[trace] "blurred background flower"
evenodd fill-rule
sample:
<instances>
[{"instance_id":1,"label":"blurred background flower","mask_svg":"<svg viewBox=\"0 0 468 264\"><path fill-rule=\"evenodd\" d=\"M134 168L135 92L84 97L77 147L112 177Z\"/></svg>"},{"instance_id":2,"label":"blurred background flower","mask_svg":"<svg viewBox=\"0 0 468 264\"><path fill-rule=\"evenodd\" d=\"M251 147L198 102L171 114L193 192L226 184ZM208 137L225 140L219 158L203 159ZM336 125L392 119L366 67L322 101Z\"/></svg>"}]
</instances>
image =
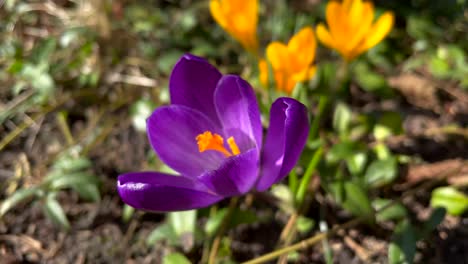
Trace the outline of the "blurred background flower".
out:
<instances>
[{"instance_id":1,"label":"blurred background flower","mask_svg":"<svg viewBox=\"0 0 468 264\"><path fill-rule=\"evenodd\" d=\"M257 52L258 43L256 34L258 17L258 1L256 0L247 1L229 0L210 0L210 10L213 17L219 25L233 37L242 44L244 48L250 52L255 53Z\"/></svg>"},{"instance_id":2,"label":"blurred background flower","mask_svg":"<svg viewBox=\"0 0 468 264\"><path fill-rule=\"evenodd\" d=\"M321 22L317 27L317 36L321 43L330 48L338 51L343 58L347 61L351 61L360 54L373 47L383 40L387 34L391 31L394 21L394 16L392 12L388 11L384 13L374 22L374 17L375 13L373 3L360 0L344 0L343 2L331 1L326 5L326 20L328 25L328 29Z\"/></svg>"},{"instance_id":3,"label":"blurred background flower","mask_svg":"<svg viewBox=\"0 0 468 264\"><path fill-rule=\"evenodd\" d=\"M297 83L309 80L313 77L316 71L316 66L311 64L313 63L315 57L316 47L316 41L312 27L305 27L291 38L287 45L276 41L269 44L266 50L266 55L267 59L259 61L260 79L263 85L268 86L269 84L269 69L268 62L271 66L274 83L277 90L282 91L290 95Z\"/></svg>"}]
</instances>

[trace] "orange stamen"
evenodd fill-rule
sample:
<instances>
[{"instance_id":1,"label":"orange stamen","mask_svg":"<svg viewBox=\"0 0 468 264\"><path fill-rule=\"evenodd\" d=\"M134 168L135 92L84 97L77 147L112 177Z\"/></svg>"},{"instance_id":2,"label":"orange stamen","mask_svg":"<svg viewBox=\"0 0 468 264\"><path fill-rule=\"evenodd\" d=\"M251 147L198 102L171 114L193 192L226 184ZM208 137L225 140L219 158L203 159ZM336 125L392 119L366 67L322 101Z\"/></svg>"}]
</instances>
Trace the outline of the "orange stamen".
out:
<instances>
[{"instance_id":1,"label":"orange stamen","mask_svg":"<svg viewBox=\"0 0 468 264\"><path fill-rule=\"evenodd\" d=\"M218 134L214 134L209 131L205 131L204 133L197 135L196 139L200 153L201 153L207 150L212 150L219 151L227 157L233 156L234 155L238 155L240 152L238 147L233 137L228 138L227 142L232 152L229 152L224 146L224 141L222 137Z\"/></svg>"},{"instance_id":2,"label":"orange stamen","mask_svg":"<svg viewBox=\"0 0 468 264\"><path fill-rule=\"evenodd\" d=\"M233 137L232 136L228 138L227 142L230 148L232 153L234 154L232 155L237 155L241 152L240 151Z\"/></svg>"}]
</instances>

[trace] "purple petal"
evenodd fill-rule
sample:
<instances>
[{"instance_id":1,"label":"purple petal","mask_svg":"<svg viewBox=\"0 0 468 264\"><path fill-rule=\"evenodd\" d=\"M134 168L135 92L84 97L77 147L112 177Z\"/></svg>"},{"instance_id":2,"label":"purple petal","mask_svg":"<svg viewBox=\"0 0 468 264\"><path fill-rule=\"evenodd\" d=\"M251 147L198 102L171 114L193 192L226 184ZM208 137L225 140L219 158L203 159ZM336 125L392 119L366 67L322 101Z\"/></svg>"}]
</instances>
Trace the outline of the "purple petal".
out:
<instances>
[{"instance_id":1,"label":"purple petal","mask_svg":"<svg viewBox=\"0 0 468 264\"><path fill-rule=\"evenodd\" d=\"M210 189L223 196L231 196L243 194L249 191L255 183L257 179L259 168L259 158L257 149L254 148L246 152L226 159L226 160L217 170L211 171L199 177L199 180L205 184Z\"/></svg>"},{"instance_id":2,"label":"purple petal","mask_svg":"<svg viewBox=\"0 0 468 264\"><path fill-rule=\"evenodd\" d=\"M161 107L154 111L147 121L147 131L150 142L153 148L163 162L176 171L183 175L194 177L219 167L225 158L222 154L215 151L208 151L200 153L197 145L196 136L206 131L211 131L212 133L223 134L220 130L208 117L196 110L180 105L169 105L171 106Z\"/></svg>"},{"instance_id":3,"label":"purple petal","mask_svg":"<svg viewBox=\"0 0 468 264\"><path fill-rule=\"evenodd\" d=\"M135 208L150 211L166 212L169 211L179 211L205 207L220 201L223 197L213 194L202 184L193 179L181 176L173 176L166 174L155 172L136 172L119 175L117 187L120 196L125 203Z\"/></svg>"},{"instance_id":4,"label":"purple petal","mask_svg":"<svg viewBox=\"0 0 468 264\"><path fill-rule=\"evenodd\" d=\"M256 98L255 94L252 88L246 81L239 77L234 75L225 75L220 80L216 89L214 98L218 116L223 126L224 134L227 138L233 136L242 153L254 147L259 149L262 143L262 130L259 107Z\"/></svg>"},{"instance_id":5,"label":"purple petal","mask_svg":"<svg viewBox=\"0 0 468 264\"><path fill-rule=\"evenodd\" d=\"M309 121L307 113L307 108L299 102L291 98L279 98L273 103L270 114L270 126L268 130L264 146L262 150L262 161L260 178L256 187L258 191L263 191L267 189L273 184L278 182L286 176L295 165L305 145L309 131Z\"/></svg>"},{"instance_id":6,"label":"purple petal","mask_svg":"<svg viewBox=\"0 0 468 264\"><path fill-rule=\"evenodd\" d=\"M217 124L219 123L214 104L213 98L217 83L222 76L222 75L216 68L211 65L204 59L190 54L186 54L175 65L170 77L169 86L171 103L174 104L184 105L197 110L207 115L211 120Z\"/></svg>"}]
</instances>

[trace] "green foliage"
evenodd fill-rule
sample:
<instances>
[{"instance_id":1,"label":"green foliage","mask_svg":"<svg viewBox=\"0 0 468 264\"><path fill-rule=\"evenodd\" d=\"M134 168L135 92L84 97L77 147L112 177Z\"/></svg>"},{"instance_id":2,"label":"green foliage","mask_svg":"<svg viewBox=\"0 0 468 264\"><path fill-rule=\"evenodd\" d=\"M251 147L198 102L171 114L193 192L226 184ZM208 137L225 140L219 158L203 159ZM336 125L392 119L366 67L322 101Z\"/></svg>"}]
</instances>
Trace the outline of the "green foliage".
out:
<instances>
[{"instance_id":1,"label":"green foliage","mask_svg":"<svg viewBox=\"0 0 468 264\"><path fill-rule=\"evenodd\" d=\"M359 62L354 65L353 72L357 82L363 89L369 92L374 93L382 97L387 98L392 97L393 93L389 86L388 86L386 78L382 75L370 69L369 65L363 62Z\"/></svg>"},{"instance_id":2,"label":"green foliage","mask_svg":"<svg viewBox=\"0 0 468 264\"><path fill-rule=\"evenodd\" d=\"M401 220L408 216L406 215L408 214L406 208L400 203L393 203L393 201L388 199L380 199L378 198L372 201L372 206L377 213L376 216L376 221L381 222L393 220Z\"/></svg>"},{"instance_id":3,"label":"green foliage","mask_svg":"<svg viewBox=\"0 0 468 264\"><path fill-rule=\"evenodd\" d=\"M411 224L408 219L402 219L395 229L392 241L389 246L388 253L388 259L389 263L413 263L414 257L416 253L416 242L421 239L425 239L440 223L444 219L445 213L445 209L437 208L432 213L430 217L420 225Z\"/></svg>"},{"instance_id":4,"label":"green foliage","mask_svg":"<svg viewBox=\"0 0 468 264\"><path fill-rule=\"evenodd\" d=\"M432 191L431 200L430 202L432 207L436 208L437 207L442 207L446 209L449 214L454 215L460 215L466 211L468 207L468 196L453 187L448 186L446 187L441 187L437 188Z\"/></svg>"},{"instance_id":5,"label":"green foliage","mask_svg":"<svg viewBox=\"0 0 468 264\"><path fill-rule=\"evenodd\" d=\"M71 151L60 156L54 163L51 169L47 175L39 185L27 188L22 188L17 190L9 197L3 201L0 207L0 217L20 203L25 202L32 199L40 202L42 206L45 215L56 224L66 230L70 229L70 225L64 211L57 198L58 193L62 190L67 189L72 189L78 193L82 199L93 202L98 202L101 198L99 190L99 182L98 177L88 171L92 165L89 159L77 156Z\"/></svg>"},{"instance_id":6,"label":"green foliage","mask_svg":"<svg viewBox=\"0 0 468 264\"><path fill-rule=\"evenodd\" d=\"M200 245L211 241L225 220L228 229L265 221L262 210L256 211L259 205L274 208L266 213L283 220L286 215L299 214L295 228L301 236L317 231L315 217L309 205L326 207L332 201L355 217L362 217L371 225L389 222L397 226L388 252L389 263L411 263L416 253L416 242L427 237L444 218L446 212L455 216L461 216L468 208L468 197L461 188L448 186L436 188L431 195L432 216L422 223L414 223L412 213L394 196L400 194L391 186L399 179L402 156L393 153L387 142L404 133L403 121L414 108L389 85L388 78L409 72L423 76L439 87L449 83L451 87L468 89L468 74L466 26L465 0L441 1L418 0L412 1L378 3L380 16L383 10L392 10L396 15L396 25L387 39L352 62L342 62L338 53L329 51L322 43L317 46L317 72L312 80L298 84L293 95L310 109L311 128L308 142L300 161L289 176L289 187L280 182L270 190L272 205L253 201L253 205L234 209L230 218L226 219L228 208L212 208L209 214L203 210L168 214L165 221L157 225L147 238L147 245L154 246L163 241L171 247L169 253L180 247L194 256ZM72 120L63 120L79 123L73 130L89 122L86 118L98 116L96 123L106 122L116 115L123 118L115 128L131 121L136 131L146 131L146 119L157 106L169 103L168 78L175 63L183 53L188 52L204 57L221 68L221 72L239 74L253 84L259 98L264 128L268 125L267 115L272 101L281 94L273 89L263 90L258 80L258 59L264 57L266 43L270 41L286 41L303 26L314 26L326 20L326 0L316 4L297 1L260 2L258 33L260 46L258 57L242 54L242 48L209 18L206 1L159 1L148 3L141 1L105 1L104 15L110 19L110 38L100 35L99 25L93 24L93 17L80 18L80 4L89 1L70 1L66 6L54 1L58 13L31 8L42 2L7 0L4 4L0 29L0 79L4 88L1 92L0 121L2 135L30 120L30 114L42 113L44 117L36 120L34 130L44 122L50 128L48 111L70 113ZM40 183L17 188L0 203L0 217L22 204L32 202L38 205L49 219L65 230L73 228L67 217L67 207L60 204L64 192L75 192L82 201L98 203L101 198L99 178L93 173L92 164L86 153L93 150L92 142L102 141L107 146L106 136L100 138L103 126L85 127L92 131L93 137L72 139L77 145L62 145L58 156L41 165L48 169ZM222 238L218 263L231 263L231 239ZM150 154L145 167L172 174L177 173ZM175 252L164 255L162 263L191 263L184 255ZM125 82L125 76L155 79L151 86ZM136 210L126 204L122 210L122 221L128 223ZM442 97L440 117L447 118L445 109L459 111ZM327 263L333 263L333 253L325 240L323 244ZM291 261L301 261L300 251L288 255ZM331 198L317 205L315 193ZM405 157L407 161L420 160L419 152ZM314 176L320 176L320 188L316 188ZM271 84L275 80L269 64Z\"/></svg>"},{"instance_id":7,"label":"green foliage","mask_svg":"<svg viewBox=\"0 0 468 264\"><path fill-rule=\"evenodd\" d=\"M393 241L390 243L388 251L388 259L389 263L394 264L413 263L414 256L416 252L416 231L412 225L406 221L402 221L395 230L394 235Z\"/></svg>"},{"instance_id":8,"label":"green foliage","mask_svg":"<svg viewBox=\"0 0 468 264\"><path fill-rule=\"evenodd\" d=\"M7 212L18 204L31 198L37 196L41 196L42 194L40 189L38 188L29 188L25 189L20 189L16 191L9 197L3 201L0 207L0 217L2 217Z\"/></svg>"},{"instance_id":9,"label":"green foliage","mask_svg":"<svg viewBox=\"0 0 468 264\"><path fill-rule=\"evenodd\" d=\"M59 203L56 198L56 193L51 192L47 195L45 199L43 208L45 213L48 217L50 219L56 224L67 230L71 227L65 213L62 207Z\"/></svg>"},{"instance_id":10,"label":"green foliage","mask_svg":"<svg viewBox=\"0 0 468 264\"><path fill-rule=\"evenodd\" d=\"M371 202L364 189L357 184L352 182L338 182L331 186L332 188L332 193L335 198L343 207L354 215L365 218L369 222L373 222L373 210L371 204Z\"/></svg>"},{"instance_id":11,"label":"green foliage","mask_svg":"<svg viewBox=\"0 0 468 264\"><path fill-rule=\"evenodd\" d=\"M176 234L173 227L169 223L165 223L156 227L148 236L146 240L146 242L148 246L152 246L158 242L159 241L164 240L168 242L169 244L174 245L180 245L180 241L178 236Z\"/></svg>"},{"instance_id":12,"label":"green foliage","mask_svg":"<svg viewBox=\"0 0 468 264\"><path fill-rule=\"evenodd\" d=\"M333 127L335 131L337 131L340 136L345 137L347 132L349 131L349 127L351 122L352 114L351 110L344 104L342 103L338 103L335 108L335 110L333 118Z\"/></svg>"},{"instance_id":13,"label":"green foliage","mask_svg":"<svg viewBox=\"0 0 468 264\"><path fill-rule=\"evenodd\" d=\"M371 163L368 167L364 176L367 185L371 188L377 188L387 184L393 182L396 177L398 172L397 161L395 157L391 157L381 160L376 160Z\"/></svg>"},{"instance_id":14,"label":"green foliage","mask_svg":"<svg viewBox=\"0 0 468 264\"><path fill-rule=\"evenodd\" d=\"M231 216L228 220L228 225L227 223L228 228L232 228L238 225L243 224L248 224L253 223L259 220L256 215L252 212L247 210L243 210L236 208L233 212ZM227 209L224 208L217 211L214 215L210 217L205 225L204 231L208 237L214 236L217 231L220 227L227 213Z\"/></svg>"},{"instance_id":15,"label":"green foliage","mask_svg":"<svg viewBox=\"0 0 468 264\"><path fill-rule=\"evenodd\" d=\"M190 260L189 260L183 255L179 253L171 253L165 256L164 256L162 264L191 264Z\"/></svg>"}]
</instances>

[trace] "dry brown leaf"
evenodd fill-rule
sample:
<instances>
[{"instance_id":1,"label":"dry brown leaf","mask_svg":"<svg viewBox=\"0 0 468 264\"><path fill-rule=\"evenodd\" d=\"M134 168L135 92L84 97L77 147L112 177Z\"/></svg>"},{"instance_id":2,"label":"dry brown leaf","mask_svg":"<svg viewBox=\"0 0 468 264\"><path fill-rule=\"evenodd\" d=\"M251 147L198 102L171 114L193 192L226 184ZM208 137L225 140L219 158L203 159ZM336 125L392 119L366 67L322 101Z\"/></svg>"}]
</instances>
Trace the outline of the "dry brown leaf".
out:
<instances>
[{"instance_id":1,"label":"dry brown leaf","mask_svg":"<svg viewBox=\"0 0 468 264\"><path fill-rule=\"evenodd\" d=\"M404 95L408 102L416 106L420 107L424 109L432 110L436 112L440 112L440 103L436 95L436 88L434 84L429 80L423 77L417 75L413 73L403 73L397 76L391 77L388 80L389 85L399 91Z\"/></svg>"}]
</instances>

